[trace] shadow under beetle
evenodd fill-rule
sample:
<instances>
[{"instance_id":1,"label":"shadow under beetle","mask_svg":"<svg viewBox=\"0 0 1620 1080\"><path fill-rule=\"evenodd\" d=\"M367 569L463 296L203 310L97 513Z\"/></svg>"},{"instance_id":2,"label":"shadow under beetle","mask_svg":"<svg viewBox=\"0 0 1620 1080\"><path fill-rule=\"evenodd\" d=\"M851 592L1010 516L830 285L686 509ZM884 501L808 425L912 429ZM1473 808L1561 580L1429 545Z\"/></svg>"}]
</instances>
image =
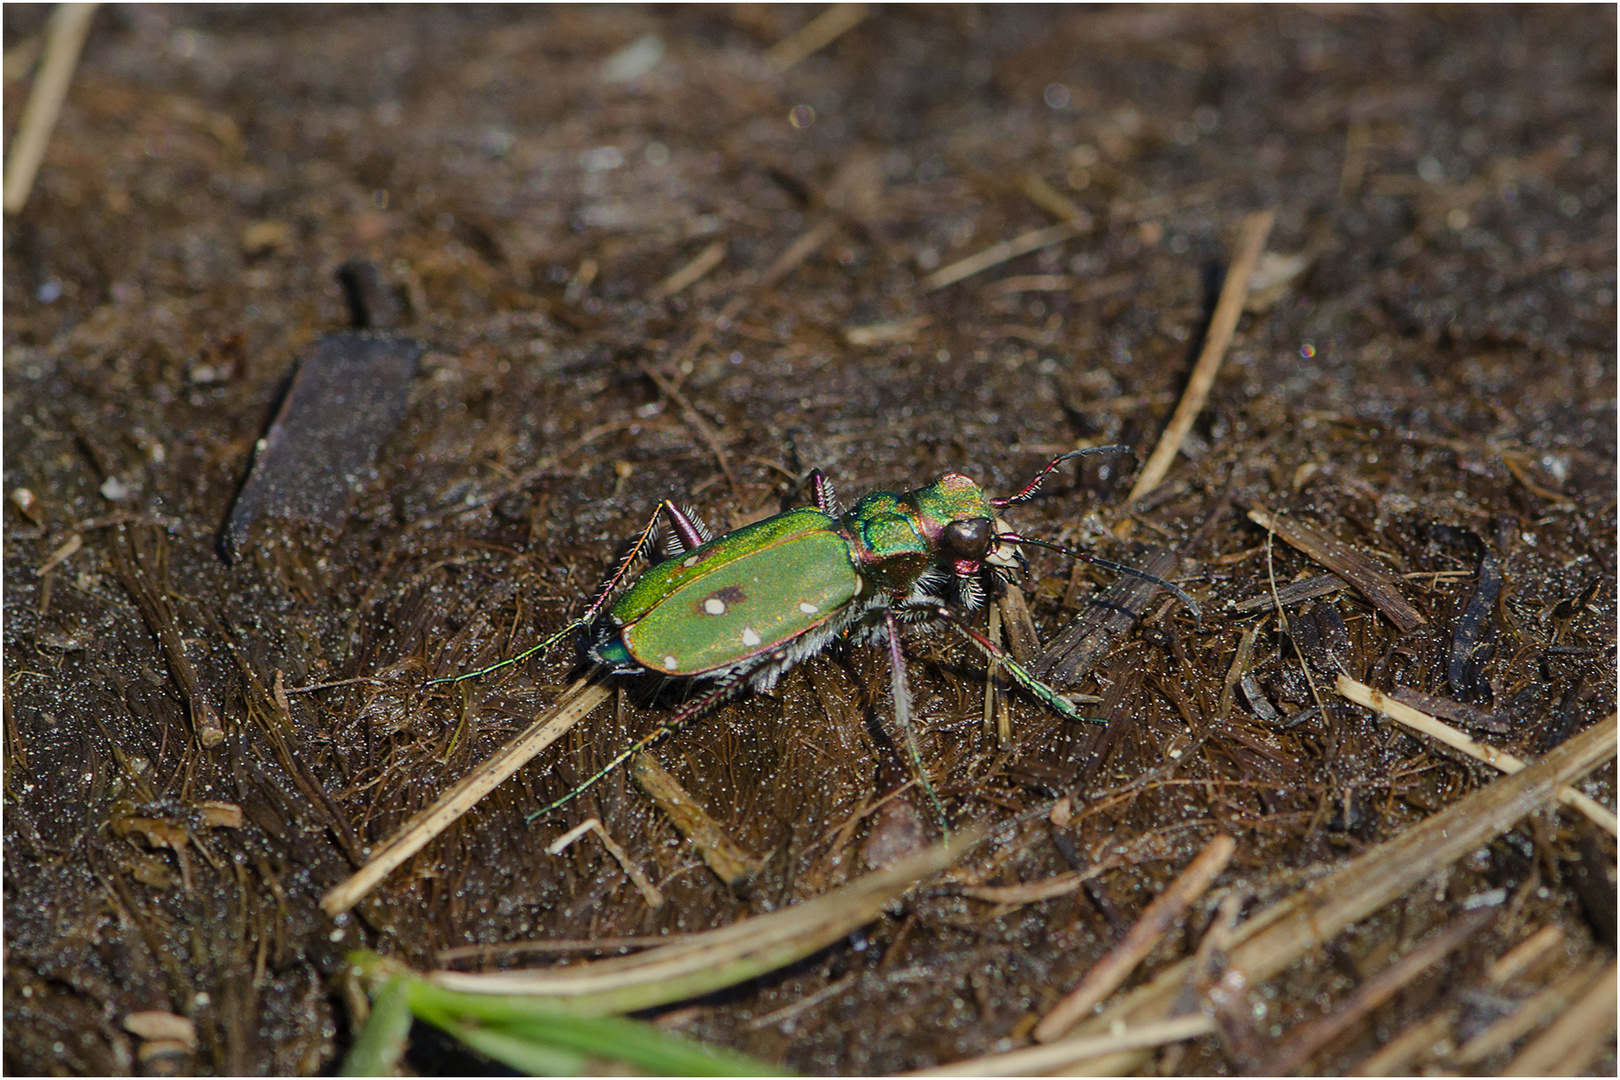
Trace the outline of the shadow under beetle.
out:
<instances>
[{"instance_id":1,"label":"shadow under beetle","mask_svg":"<svg viewBox=\"0 0 1620 1080\"><path fill-rule=\"evenodd\" d=\"M580 618L518 655L469 673L432 680L429 685L464 681L526 659L579 630L586 656L608 675L650 673L705 682L706 688L564 797L531 816L530 821L569 802L637 752L748 688L769 690L785 671L836 641L884 643L889 653L893 706L921 784L943 824L946 818L916 749L899 625L944 621L1002 667L1031 694L1066 718L1086 721L1073 704L964 622L962 614L981 607L994 583L988 579L1026 565L1017 545L1032 544L1151 581L1173 593L1197 618L1199 608L1182 589L1142 571L1014 532L998 511L1031 499L1047 476L1066 460L1089 455L1132 451L1126 446L1106 446L1059 454L1014 496L990 499L972 479L954 472L914 491L870 491L849 511L841 511L831 485L818 469L811 476L815 506L793 509L717 537L692 512L664 499ZM635 562L661 546L666 558L629 580ZM670 534L659 544L660 520L667 521Z\"/></svg>"}]
</instances>

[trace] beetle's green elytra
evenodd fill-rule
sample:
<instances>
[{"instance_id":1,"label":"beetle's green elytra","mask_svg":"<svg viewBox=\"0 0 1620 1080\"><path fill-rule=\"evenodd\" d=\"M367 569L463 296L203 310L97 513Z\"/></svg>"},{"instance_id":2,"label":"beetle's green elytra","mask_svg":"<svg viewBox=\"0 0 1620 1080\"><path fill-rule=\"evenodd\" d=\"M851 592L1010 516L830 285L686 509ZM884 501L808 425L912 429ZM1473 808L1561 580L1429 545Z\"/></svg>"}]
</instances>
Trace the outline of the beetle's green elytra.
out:
<instances>
[{"instance_id":1,"label":"beetle's green elytra","mask_svg":"<svg viewBox=\"0 0 1620 1080\"><path fill-rule=\"evenodd\" d=\"M1172 592L1198 617L1198 607L1181 588L1140 571L1017 533L999 516L1002 509L1031 499L1045 478L1065 460L1093 454L1131 452L1112 445L1058 455L1014 496L992 499L969 477L954 472L916 490L870 492L844 513L823 474L811 473L814 506L794 509L714 538L693 513L664 499L581 617L515 657L463 675L433 680L437 684L476 677L539 652L578 630L586 654L605 675L652 673L697 681L707 687L566 796L534 815L544 814L571 800L638 751L745 689L769 690L785 671L836 641L886 643L891 660L894 706L921 785L944 823L944 813L915 746L899 625L942 621L999 664L1021 687L1065 717L1086 720L1065 697L1039 680L963 621L962 613L980 608L996 582L1025 564L1018 545L1026 542L1149 580ZM630 581L632 567L655 548L659 522L670 526L663 559Z\"/></svg>"},{"instance_id":2,"label":"beetle's green elytra","mask_svg":"<svg viewBox=\"0 0 1620 1080\"><path fill-rule=\"evenodd\" d=\"M790 511L713 540L684 555L666 560L641 575L607 610L616 634L603 644L623 643L624 656L612 655L611 662L622 669L626 659L646 669L674 676L701 676L729 666L745 658L793 646L795 641L817 633L860 594L863 582L835 519L809 508Z\"/></svg>"}]
</instances>

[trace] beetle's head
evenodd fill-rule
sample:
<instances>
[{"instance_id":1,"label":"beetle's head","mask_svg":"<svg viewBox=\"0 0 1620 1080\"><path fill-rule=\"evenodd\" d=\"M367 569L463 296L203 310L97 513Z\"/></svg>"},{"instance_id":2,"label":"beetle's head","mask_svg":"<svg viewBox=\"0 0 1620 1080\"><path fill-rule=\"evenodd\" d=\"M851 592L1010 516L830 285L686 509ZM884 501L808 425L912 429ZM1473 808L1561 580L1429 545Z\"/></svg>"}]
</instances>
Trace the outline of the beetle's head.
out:
<instances>
[{"instance_id":1,"label":"beetle's head","mask_svg":"<svg viewBox=\"0 0 1620 1080\"><path fill-rule=\"evenodd\" d=\"M933 525L933 539L958 578L976 575L984 564L1008 569L1020 565L1021 561L1016 545L999 542L998 535L1010 531L1010 527L997 513L995 508L977 483L962 474L950 473L916 493L923 518Z\"/></svg>"}]
</instances>

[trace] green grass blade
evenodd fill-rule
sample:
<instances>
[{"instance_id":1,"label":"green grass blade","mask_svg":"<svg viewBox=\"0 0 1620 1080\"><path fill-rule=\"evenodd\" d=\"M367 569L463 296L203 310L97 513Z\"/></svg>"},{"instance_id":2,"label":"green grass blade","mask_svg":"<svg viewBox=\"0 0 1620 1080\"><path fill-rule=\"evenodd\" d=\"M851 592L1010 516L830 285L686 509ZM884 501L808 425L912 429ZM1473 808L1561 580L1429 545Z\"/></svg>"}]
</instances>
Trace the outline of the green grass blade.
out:
<instances>
[{"instance_id":1,"label":"green grass blade","mask_svg":"<svg viewBox=\"0 0 1620 1080\"><path fill-rule=\"evenodd\" d=\"M411 1006L417 1015L497 1060L529 1072L553 1075L580 1069L584 1056L627 1062L650 1074L738 1076L779 1075L781 1071L765 1062L668 1032L648 1023L616 1017L580 1017L563 1014L553 1002L531 998L469 994L446 990L421 981L411 986Z\"/></svg>"},{"instance_id":2,"label":"green grass blade","mask_svg":"<svg viewBox=\"0 0 1620 1080\"><path fill-rule=\"evenodd\" d=\"M430 1002L412 1004L419 1018L441 1029L466 1045L490 1058L530 1075L543 1076L576 1076L584 1074L587 1064L585 1055L535 1038L531 1033L514 1031L503 1027L490 1027L458 1016L453 1010L441 1008Z\"/></svg>"},{"instance_id":3,"label":"green grass blade","mask_svg":"<svg viewBox=\"0 0 1620 1080\"><path fill-rule=\"evenodd\" d=\"M395 978L385 983L375 997L369 1018L346 1057L339 1076L392 1076L396 1066L405 1051L412 1015L410 992L413 979Z\"/></svg>"}]
</instances>

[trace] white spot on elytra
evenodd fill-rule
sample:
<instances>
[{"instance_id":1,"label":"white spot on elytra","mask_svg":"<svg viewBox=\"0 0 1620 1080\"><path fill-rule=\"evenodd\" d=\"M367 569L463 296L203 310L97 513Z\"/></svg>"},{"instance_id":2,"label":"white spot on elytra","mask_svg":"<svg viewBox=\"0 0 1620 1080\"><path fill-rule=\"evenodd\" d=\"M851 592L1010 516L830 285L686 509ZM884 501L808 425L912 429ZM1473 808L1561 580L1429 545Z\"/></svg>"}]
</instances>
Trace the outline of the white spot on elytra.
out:
<instances>
[{"instance_id":1,"label":"white spot on elytra","mask_svg":"<svg viewBox=\"0 0 1620 1080\"><path fill-rule=\"evenodd\" d=\"M678 668L679 662L677 658L673 655L666 655L663 659L663 666L668 670L674 670Z\"/></svg>"},{"instance_id":2,"label":"white spot on elytra","mask_svg":"<svg viewBox=\"0 0 1620 1080\"><path fill-rule=\"evenodd\" d=\"M744 645L751 647L760 644L761 639L757 633L751 628L745 627L742 632L741 639Z\"/></svg>"},{"instance_id":3,"label":"white spot on elytra","mask_svg":"<svg viewBox=\"0 0 1620 1080\"><path fill-rule=\"evenodd\" d=\"M682 561L682 566L688 568L695 566L699 560L699 556L693 555Z\"/></svg>"},{"instance_id":4,"label":"white spot on elytra","mask_svg":"<svg viewBox=\"0 0 1620 1080\"><path fill-rule=\"evenodd\" d=\"M852 597L858 597L864 592L864 579L858 576L856 577Z\"/></svg>"},{"instance_id":5,"label":"white spot on elytra","mask_svg":"<svg viewBox=\"0 0 1620 1080\"><path fill-rule=\"evenodd\" d=\"M705 600L703 605L705 612L711 615L719 615L724 614L726 610L726 606L724 602L717 598L712 597Z\"/></svg>"},{"instance_id":6,"label":"white spot on elytra","mask_svg":"<svg viewBox=\"0 0 1620 1080\"><path fill-rule=\"evenodd\" d=\"M800 611L808 615L812 615L818 613L820 609L816 605L806 602L801 602L798 606Z\"/></svg>"}]
</instances>

